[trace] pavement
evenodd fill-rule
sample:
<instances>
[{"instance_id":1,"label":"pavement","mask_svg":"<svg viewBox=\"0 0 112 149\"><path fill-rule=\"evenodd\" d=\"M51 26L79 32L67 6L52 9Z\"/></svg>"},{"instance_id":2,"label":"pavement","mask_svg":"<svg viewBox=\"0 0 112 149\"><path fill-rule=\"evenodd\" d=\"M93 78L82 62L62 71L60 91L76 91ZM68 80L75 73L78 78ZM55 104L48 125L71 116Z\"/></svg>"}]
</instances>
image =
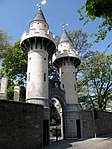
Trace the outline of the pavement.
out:
<instances>
[{"instance_id":1,"label":"pavement","mask_svg":"<svg viewBox=\"0 0 112 149\"><path fill-rule=\"evenodd\" d=\"M112 149L112 134L110 134L108 135L103 136L96 138L89 139L81 140L83 139L77 140L63 140L55 141L51 141L49 145L45 146L44 149Z\"/></svg>"}]
</instances>

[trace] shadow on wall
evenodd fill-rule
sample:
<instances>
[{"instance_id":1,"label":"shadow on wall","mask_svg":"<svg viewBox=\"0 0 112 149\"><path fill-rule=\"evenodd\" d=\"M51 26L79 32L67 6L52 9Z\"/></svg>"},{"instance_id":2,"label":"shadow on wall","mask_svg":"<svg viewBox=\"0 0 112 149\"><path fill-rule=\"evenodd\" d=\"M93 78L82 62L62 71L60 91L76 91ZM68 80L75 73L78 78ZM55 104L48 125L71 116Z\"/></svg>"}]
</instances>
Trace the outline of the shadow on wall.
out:
<instances>
[{"instance_id":1,"label":"shadow on wall","mask_svg":"<svg viewBox=\"0 0 112 149\"><path fill-rule=\"evenodd\" d=\"M112 113L110 112L97 112L97 118L95 119L94 120L93 113L92 111L80 111L81 128L81 137L84 138L88 138L95 137L96 134L96 137L99 136L106 134L112 133Z\"/></svg>"}]
</instances>

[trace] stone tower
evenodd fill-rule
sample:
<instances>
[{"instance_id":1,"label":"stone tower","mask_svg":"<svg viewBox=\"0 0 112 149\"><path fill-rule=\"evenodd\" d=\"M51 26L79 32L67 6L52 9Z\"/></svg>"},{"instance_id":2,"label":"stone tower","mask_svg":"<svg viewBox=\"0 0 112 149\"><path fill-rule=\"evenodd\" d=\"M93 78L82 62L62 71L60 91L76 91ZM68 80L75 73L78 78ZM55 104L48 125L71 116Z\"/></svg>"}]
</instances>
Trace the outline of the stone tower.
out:
<instances>
[{"instance_id":1,"label":"stone tower","mask_svg":"<svg viewBox=\"0 0 112 149\"><path fill-rule=\"evenodd\" d=\"M49 131L49 110L48 91L48 55L54 53L55 47L55 38L51 32L49 30L49 26L45 18L41 9L41 7L39 7L36 15L30 25L29 33L24 32L21 38L21 45L24 51L28 53L28 58L27 75L27 79L26 98L26 102L38 104L40 104L44 106L44 124L43 122L44 128L43 127L44 136L44 143L48 143L49 139L49 135L48 137Z\"/></svg>"},{"instance_id":2,"label":"stone tower","mask_svg":"<svg viewBox=\"0 0 112 149\"><path fill-rule=\"evenodd\" d=\"M77 120L79 120L78 113L78 98L77 93L76 76L76 70L81 61L78 53L74 48L74 46L72 42L65 29L64 29L58 45L58 50L53 56L53 61L55 65L59 68L60 79L61 83L61 89L65 90L66 107L64 113L65 113L64 118L65 124L65 139L68 138L73 138L77 137Z\"/></svg>"}]
</instances>

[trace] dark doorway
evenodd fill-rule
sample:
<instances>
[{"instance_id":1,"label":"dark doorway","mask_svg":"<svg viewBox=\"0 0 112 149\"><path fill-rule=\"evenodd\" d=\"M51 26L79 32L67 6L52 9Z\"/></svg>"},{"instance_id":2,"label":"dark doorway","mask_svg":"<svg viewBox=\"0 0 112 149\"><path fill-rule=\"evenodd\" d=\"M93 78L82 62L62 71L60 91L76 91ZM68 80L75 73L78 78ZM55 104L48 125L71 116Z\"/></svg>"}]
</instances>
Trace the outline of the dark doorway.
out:
<instances>
[{"instance_id":1,"label":"dark doorway","mask_svg":"<svg viewBox=\"0 0 112 149\"><path fill-rule=\"evenodd\" d=\"M81 130L80 123L80 119L78 119L76 120L77 130L77 135L78 139L81 138Z\"/></svg>"},{"instance_id":2,"label":"dark doorway","mask_svg":"<svg viewBox=\"0 0 112 149\"><path fill-rule=\"evenodd\" d=\"M43 123L43 144L45 145L49 144L49 120L44 120Z\"/></svg>"}]
</instances>

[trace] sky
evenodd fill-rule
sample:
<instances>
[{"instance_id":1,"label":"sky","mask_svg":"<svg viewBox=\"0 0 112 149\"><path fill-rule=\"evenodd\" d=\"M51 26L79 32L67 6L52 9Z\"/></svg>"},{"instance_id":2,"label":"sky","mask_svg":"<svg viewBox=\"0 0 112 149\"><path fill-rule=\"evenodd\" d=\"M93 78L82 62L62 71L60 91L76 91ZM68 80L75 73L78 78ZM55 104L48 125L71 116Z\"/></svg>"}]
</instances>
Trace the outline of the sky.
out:
<instances>
[{"instance_id":1,"label":"sky","mask_svg":"<svg viewBox=\"0 0 112 149\"><path fill-rule=\"evenodd\" d=\"M36 4L41 2L40 1L42 0L0 0L0 29L5 30L11 37L12 35L13 40L11 40L11 42L12 44L20 39L22 34L25 30L28 32L30 23L33 19L38 10L38 6L37 8ZM66 21L64 22L70 25L67 27L66 28L67 31L72 30L77 30L81 28L82 27L83 29L83 31L88 33L89 34L96 31L96 27L99 21L98 20L94 22L89 23L86 27L83 27L82 26L83 22L81 21L79 21L79 15L77 12L78 8L79 8L83 5L86 0L47 0L47 3L43 6L42 10L47 21L49 25L51 33L52 31L55 36L61 36L62 30L62 19L63 19ZM106 39L104 43L104 41L93 46L92 49L92 50L96 50L103 51L109 43L111 40L111 35L109 35ZM111 49L110 48L107 52L107 53L111 53Z\"/></svg>"}]
</instances>

